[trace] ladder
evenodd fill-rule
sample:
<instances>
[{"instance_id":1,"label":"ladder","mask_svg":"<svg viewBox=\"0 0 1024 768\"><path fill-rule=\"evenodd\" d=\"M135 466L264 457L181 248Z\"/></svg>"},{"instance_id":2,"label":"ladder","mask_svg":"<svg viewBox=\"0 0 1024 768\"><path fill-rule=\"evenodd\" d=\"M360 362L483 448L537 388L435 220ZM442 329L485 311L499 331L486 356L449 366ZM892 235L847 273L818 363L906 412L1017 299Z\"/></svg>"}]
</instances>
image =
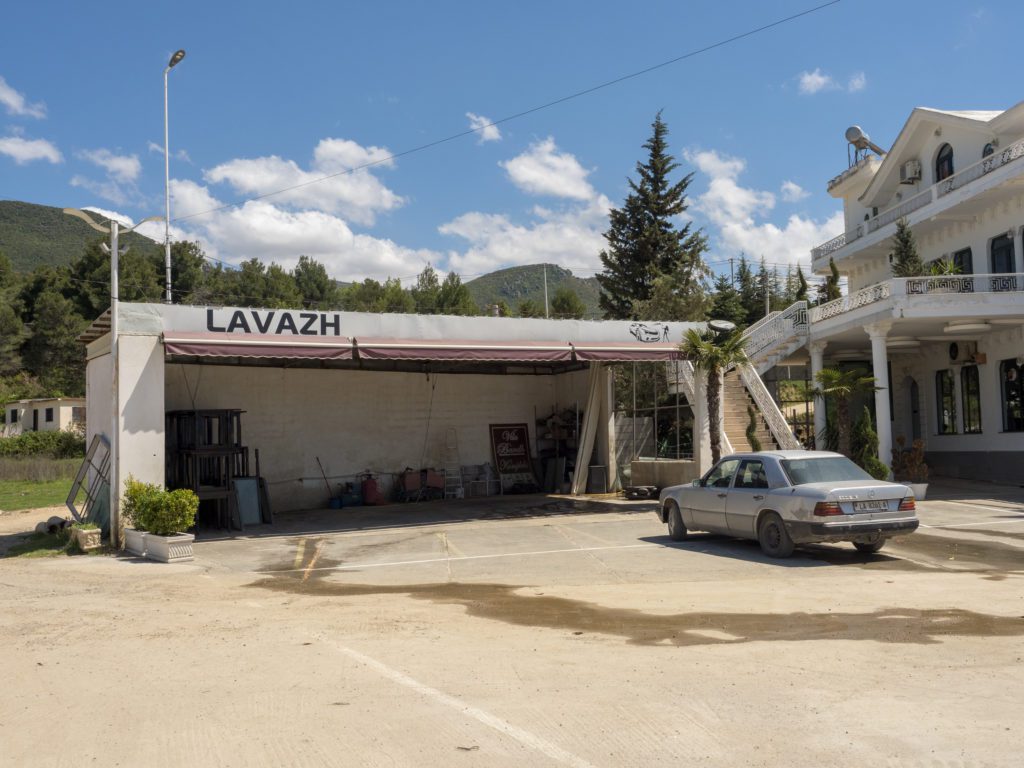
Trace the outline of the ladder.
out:
<instances>
[{"instance_id":1,"label":"ladder","mask_svg":"<svg viewBox=\"0 0 1024 768\"><path fill-rule=\"evenodd\" d=\"M464 492L456 429L451 427L447 431L444 452L444 488L445 498L464 498Z\"/></svg>"}]
</instances>

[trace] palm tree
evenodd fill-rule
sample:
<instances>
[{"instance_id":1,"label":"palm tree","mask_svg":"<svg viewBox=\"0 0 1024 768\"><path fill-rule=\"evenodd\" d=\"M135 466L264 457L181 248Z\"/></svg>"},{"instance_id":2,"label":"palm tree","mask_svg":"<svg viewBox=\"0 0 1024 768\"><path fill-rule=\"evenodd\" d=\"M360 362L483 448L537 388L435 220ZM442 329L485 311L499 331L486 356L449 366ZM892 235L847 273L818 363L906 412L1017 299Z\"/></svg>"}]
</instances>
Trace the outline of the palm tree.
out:
<instances>
[{"instance_id":1,"label":"palm tree","mask_svg":"<svg viewBox=\"0 0 1024 768\"><path fill-rule=\"evenodd\" d=\"M835 403L838 438L838 451L850 457L851 449L852 420L850 413L850 401L855 395L872 393L878 389L873 376L868 375L866 370L859 368L844 371L836 367L821 369L815 376L817 386L812 389L811 394L813 398L831 398Z\"/></svg>"},{"instance_id":2,"label":"palm tree","mask_svg":"<svg viewBox=\"0 0 1024 768\"><path fill-rule=\"evenodd\" d=\"M745 340L738 329L725 336L709 332L703 334L695 329L689 329L684 335L681 351L685 358L691 361L695 369L706 372L708 414L710 426L710 444L713 463L717 463L721 455L721 383L723 373L733 366L747 363L747 358L744 348Z\"/></svg>"}]
</instances>

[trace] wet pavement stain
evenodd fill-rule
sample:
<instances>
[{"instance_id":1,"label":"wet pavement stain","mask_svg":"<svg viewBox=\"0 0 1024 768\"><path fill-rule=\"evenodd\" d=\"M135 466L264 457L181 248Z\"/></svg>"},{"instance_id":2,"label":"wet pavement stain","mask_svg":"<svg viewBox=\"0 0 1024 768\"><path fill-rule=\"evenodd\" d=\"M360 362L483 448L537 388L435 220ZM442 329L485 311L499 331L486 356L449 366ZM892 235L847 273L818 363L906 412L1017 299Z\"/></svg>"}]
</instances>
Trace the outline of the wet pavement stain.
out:
<instances>
[{"instance_id":1,"label":"wet pavement stain","mask_svg":"<svg viewBox=\"0 0 1024 768\"><path fill-rule=\"evenodd\" d=\"M893 546L898 550L905 550L934 559L939 565L964 562L983 567L969 570L973 572L1001 571L1005 573L1024 572L1024 549L1006 543L991 541L979 541L916 533L909 536L899 538Z\"/></svg>"},{"instance_id":2,"label":"wet pavement stain","mask_svg":"<svg viewBox=\"0 0 1024 768\"><path fill-rule=\"evenodd\" d=\"M1024 541L1024 531L1014 531L1012 532L975 527L969 529L935 526L936 529L947 531L959 534L977 534L985 536ZM1022 550L1022 558L1024 558L1024 550Z\"/></svg>"},{"instance_id":3,"label":"wet pavement stain","mask_svg":"<svg viewBox=\"0 0 1024 768\"><path fill-rule=\"evenodd\" d=\"M411 585L383 585L348 583L331 578L340 562L321 556L315 569L284 569L248 586L274 592L315 597L355 598L382 595L402 595L439 604L463 606L469 615L519 626L563 630L575 635L592 633L622 637L631 644L689 646L744 643L757 641L866 640L888 643L933 644L948 636L1004 637L1024 635L1024 617L993 616L962 609L886 609L868 613L791 613L787 614L700 612L658 616L634 609L611 608L592 603L541 594L522 594L528 587L508 584L455 582Z\"/></svg>"}]
</instances>

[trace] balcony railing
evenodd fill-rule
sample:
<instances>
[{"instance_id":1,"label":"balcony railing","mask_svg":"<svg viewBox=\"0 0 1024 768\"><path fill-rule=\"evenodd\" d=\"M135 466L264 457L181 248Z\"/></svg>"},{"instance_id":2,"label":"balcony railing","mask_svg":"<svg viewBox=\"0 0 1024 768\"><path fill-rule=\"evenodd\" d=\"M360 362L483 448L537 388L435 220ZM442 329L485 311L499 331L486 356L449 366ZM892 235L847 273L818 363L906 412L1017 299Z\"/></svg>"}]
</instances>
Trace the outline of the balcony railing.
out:
<instances>
[{"instance_id":1,"label":"balcony railing","mask_svg":"<svg viewBox=\"0 0 1024 768\"><path fill-rule=\"evenodd\" d=\"M966 294L1019 293L1024 292L1024 273L925 276L908 278L896 278L869 286L848 296L811 308L808 312L811 322L816 323L892 297L911 296L929 296L955 294Z\"/></svg>"},{"instance_id":2,"label":"balcony railing","mask_svg":"<svg viewBox=\"0 0 1024 768\"><path fill-rule=\"evenodd\" d=\"M745 343L744 347L748 358L753 359L778 343L806 333L808 321L806 302L800 301L791 305L784 311L774 313L757 324L747 329L744 333Z\"/></svg>"},{"instance_id":3,"label":"balcony railing","mask_svg":"<svg viewBox=\"0 0 1024 768\"><path fill-rule=\"evenodd\" d=\"M809 314L811 323L819 322L845 313L889 298L891 294L891 280L867 287L847 296L834 300L810 309Z\"/></svg>"},{"instance_id":4,"label":"balcony railing","mask_svg":"<svg viewBox=\"0 0 1024 768\"><path fill-rule=\"evenodd\" d=\"M863 236L867 232L874 232L960 188L1024 156L1024 140L1020 140L1009 146L1000 152L991 155L955 174L929 187L910 198L886 210L850 231L842 234L812 249L812 259L817 260L826 257Z\"/></svg>"},{"instance_id":5,"label":"balcony railing","mask_svg":"<svg viewBox=\"0 0 1024 768\"><path fill-rule=\"evenodd\" d=\"M937 189L937 197L941 197L1007 164L1024 156L1024 139L1014 143L998 153L994 153L963 170L946 178L935 185Z\"/></svg>"}]
</instances>

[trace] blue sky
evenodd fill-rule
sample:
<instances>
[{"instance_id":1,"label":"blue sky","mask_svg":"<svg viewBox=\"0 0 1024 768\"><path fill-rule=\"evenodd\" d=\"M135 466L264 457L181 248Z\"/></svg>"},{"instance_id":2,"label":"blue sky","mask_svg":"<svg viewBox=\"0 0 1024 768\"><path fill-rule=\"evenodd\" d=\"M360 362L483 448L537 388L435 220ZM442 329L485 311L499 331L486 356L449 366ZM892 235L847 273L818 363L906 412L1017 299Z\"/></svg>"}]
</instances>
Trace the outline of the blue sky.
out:
<instances>
[{"instance_id":1,"label":"blue sky","mask_svg":"<svg viewBox=\"0 0 1024 768\"><path fill-rule=\"evenodd\" d=\"M173 222L174 235L200 240L209 255L233 264L250 255L292 267L301 253L316 257L339 279L402 277L407 285L426 263L470 277L514 264L557 263L585 277L597 269L609 205L620 205L656 112L662 110L681 172L694 172L689 215L711 238L710 263L720 271L739 253L781 264L809 262L808 248L841 232L840 205L825 193L826 180L846 167L845 127L859 123L883 148L891 144L913 107L1005 109L1023 99L1021 58L1012 53L1016 3L844 0L793 22L471 136L283 194L244 201L465 131L475 119L496 120L686 53L817 5L816 0L763 2L601 2L433 3L179 2L162 6L121 2L74 5L44 1L6 4L0 18L0 197L57 206L91 207L134 220L163 213L163 70L172 51L184 47L188 56L170 75L172 219L235 203L243 204Z\"/></svg>"}]
</instances>

